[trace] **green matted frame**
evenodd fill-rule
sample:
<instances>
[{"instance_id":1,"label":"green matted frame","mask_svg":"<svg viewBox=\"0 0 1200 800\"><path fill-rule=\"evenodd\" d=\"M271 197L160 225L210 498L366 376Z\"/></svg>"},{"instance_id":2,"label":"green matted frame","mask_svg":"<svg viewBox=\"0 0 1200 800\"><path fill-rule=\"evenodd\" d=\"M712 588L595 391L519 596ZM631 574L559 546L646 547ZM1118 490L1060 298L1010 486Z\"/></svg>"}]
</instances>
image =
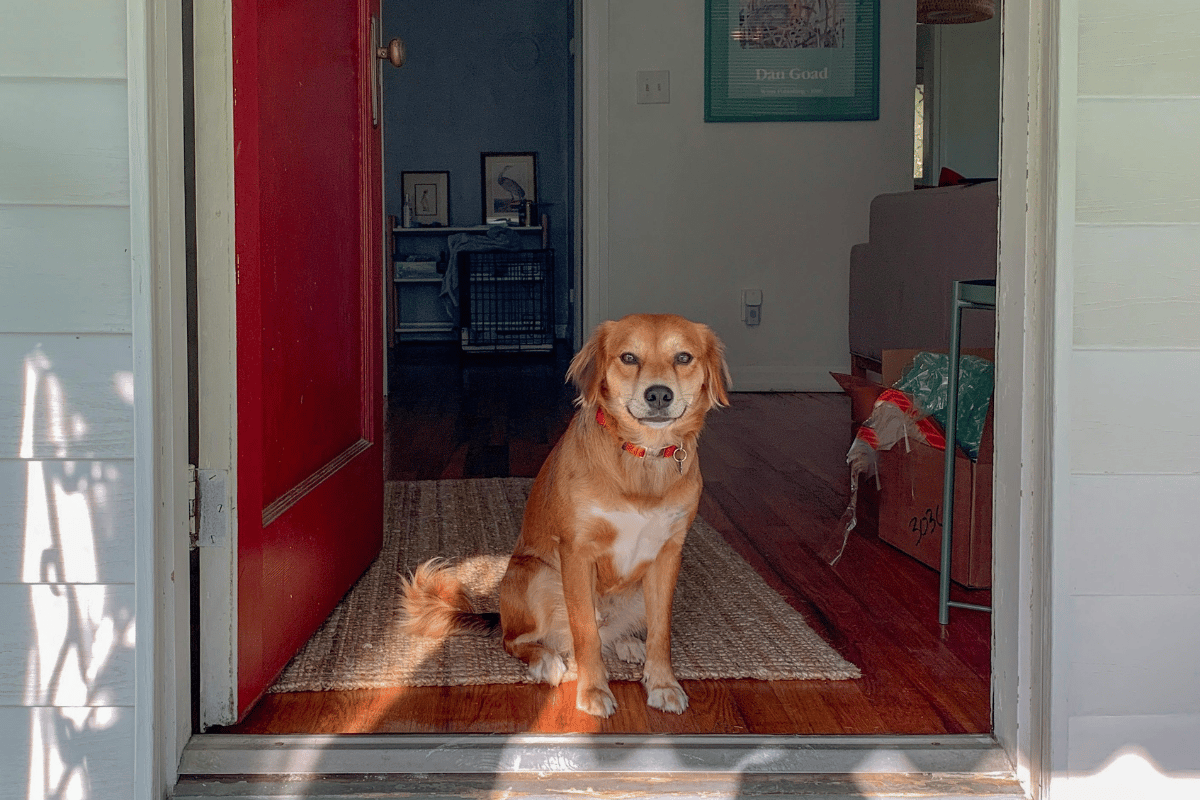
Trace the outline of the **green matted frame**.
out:
<instances>
[{"instance_id":1,"label":"green matted frame","mask_svg":"<svg viewBox=\"0 0 1200 800\"><path fill-rule=\"evenodd\" d=\"M706 0L705 75L705 122L875 120L879 119L879 0L716 0Z\"/></svg>"}]
</instances>

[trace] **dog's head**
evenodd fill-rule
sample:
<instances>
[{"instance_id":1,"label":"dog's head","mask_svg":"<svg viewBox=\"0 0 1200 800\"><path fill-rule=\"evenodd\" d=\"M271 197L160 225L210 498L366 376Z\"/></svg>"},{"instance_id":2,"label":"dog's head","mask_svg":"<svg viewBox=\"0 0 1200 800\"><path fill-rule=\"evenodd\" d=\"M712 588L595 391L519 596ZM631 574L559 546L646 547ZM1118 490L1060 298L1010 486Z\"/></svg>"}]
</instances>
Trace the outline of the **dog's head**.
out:
<instances>
[{"instance_id":1,"label":"dog's head","mask_svg":"<svg viewBox=\"0 0 1200 800\"><path fill-rule=\"evenodd\" d=\"M722 344L708 327L676 315L637 314L601 324L573 360L566 376L579 390L578 405L587 409L602 407L607 413L625 424L651 430L686 427L689 432L697 430L709 408L728 405L729 371L724 359Z\"/></svg>"}]
</instances>

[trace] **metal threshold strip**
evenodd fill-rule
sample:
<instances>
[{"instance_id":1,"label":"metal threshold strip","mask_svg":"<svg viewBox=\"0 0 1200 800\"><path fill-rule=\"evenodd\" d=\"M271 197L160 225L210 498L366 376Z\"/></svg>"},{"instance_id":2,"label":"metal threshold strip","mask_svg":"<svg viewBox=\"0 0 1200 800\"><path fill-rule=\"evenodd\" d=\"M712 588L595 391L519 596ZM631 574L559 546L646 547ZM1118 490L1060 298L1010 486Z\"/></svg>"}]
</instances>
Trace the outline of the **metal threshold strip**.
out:
<instances>
[{"instance_id":1,"label":"metal threshold strip","mask_svg":"<svg viewBox=\"0 0 1200 800\"><path fill-rule=\"evenodd\" d=\"M1007 756L990 736L817 736L523 735L510 736L344 735L247 736L217 734L193 736L181 760L176 800L199 800L212 797L271 798L400 797L431 796L436 783L438 796L562 797L562 793L604 797L610 794L633 798L780 796L781 792L810 798L873 797L986 798L1012 800L1024 797Z\"/></svg>"}]
</instances>

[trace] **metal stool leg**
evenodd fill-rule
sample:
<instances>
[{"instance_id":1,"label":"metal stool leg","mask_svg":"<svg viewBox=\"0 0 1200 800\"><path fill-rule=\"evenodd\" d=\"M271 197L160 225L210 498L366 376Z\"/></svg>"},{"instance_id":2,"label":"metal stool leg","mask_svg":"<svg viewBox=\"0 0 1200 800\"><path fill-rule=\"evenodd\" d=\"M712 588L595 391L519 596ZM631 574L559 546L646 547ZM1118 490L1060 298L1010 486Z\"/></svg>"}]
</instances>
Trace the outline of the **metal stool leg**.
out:
<instances>
[{"instance_id":1,"label":"metal stool leg","mask_svg":"<svg viewBox=\"0 0 1200 800\"><path fill-rule=\"evenodd\" d=\"M942 514L942 530L939 584L939 623L944 625L949 623L949 604L954 506L956 438L962 306L959 281L953 283L953 293L951 315L951 328L948 359L948 392L946 408L944 475Z\"/></svg>"},{"instance_id":2,"label":"metal stool leg","mask_svg":"<svg viewBox=\"0 0 1200 800\"><path fill-rule=\"evenodd\" d=\"M951 572L955 479L957 414L960 362L961 316L964 308L995 310L994 282L966 282L954 281L953 288L948 374L947 418L945 430L946 437L942 512L943 516L939 584L939 623L944 625L949 623L949 607L953 607L990 612L992 608L982 605L956 602L949 599ZM964 299L964 287L971 293Z\"/></svg>"}]
</instances>

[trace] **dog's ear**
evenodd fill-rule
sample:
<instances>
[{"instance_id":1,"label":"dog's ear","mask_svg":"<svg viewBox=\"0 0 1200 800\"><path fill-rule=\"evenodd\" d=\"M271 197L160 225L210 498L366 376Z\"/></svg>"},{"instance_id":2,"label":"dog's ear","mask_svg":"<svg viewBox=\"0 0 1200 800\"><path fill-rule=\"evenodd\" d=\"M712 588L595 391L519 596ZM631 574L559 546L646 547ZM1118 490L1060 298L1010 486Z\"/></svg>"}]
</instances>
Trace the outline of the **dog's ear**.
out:
<instances>
[{"instance_id":1,"label":"dog's ear","mask_svg":"<svg viewBox=\"0 0 1200 800\"><path fill-rule=\"evenodd\" d=\"M722 343L710 328L703 326L703 335L705 344L704 363L704 385L711 405L717 407L727 407L729 402L727 393L731 383L731 377L727 363L724 356L724 347Z\"/></svg>"},{"instance_id":2,"label":"dog's ear","mask_svg":"<svg viewBox=\"0 0 1200 800\"><path fill-rule=\"evenodd\" d=\"M574 384L578 392L576 404L582 406L596 406L600 404L604 377L603 365L606 357L606 345L608 332L613 323L608 320L597 327L590 338L572 360L566 374L567 380Z\"/></svg>"}]
</instances>

